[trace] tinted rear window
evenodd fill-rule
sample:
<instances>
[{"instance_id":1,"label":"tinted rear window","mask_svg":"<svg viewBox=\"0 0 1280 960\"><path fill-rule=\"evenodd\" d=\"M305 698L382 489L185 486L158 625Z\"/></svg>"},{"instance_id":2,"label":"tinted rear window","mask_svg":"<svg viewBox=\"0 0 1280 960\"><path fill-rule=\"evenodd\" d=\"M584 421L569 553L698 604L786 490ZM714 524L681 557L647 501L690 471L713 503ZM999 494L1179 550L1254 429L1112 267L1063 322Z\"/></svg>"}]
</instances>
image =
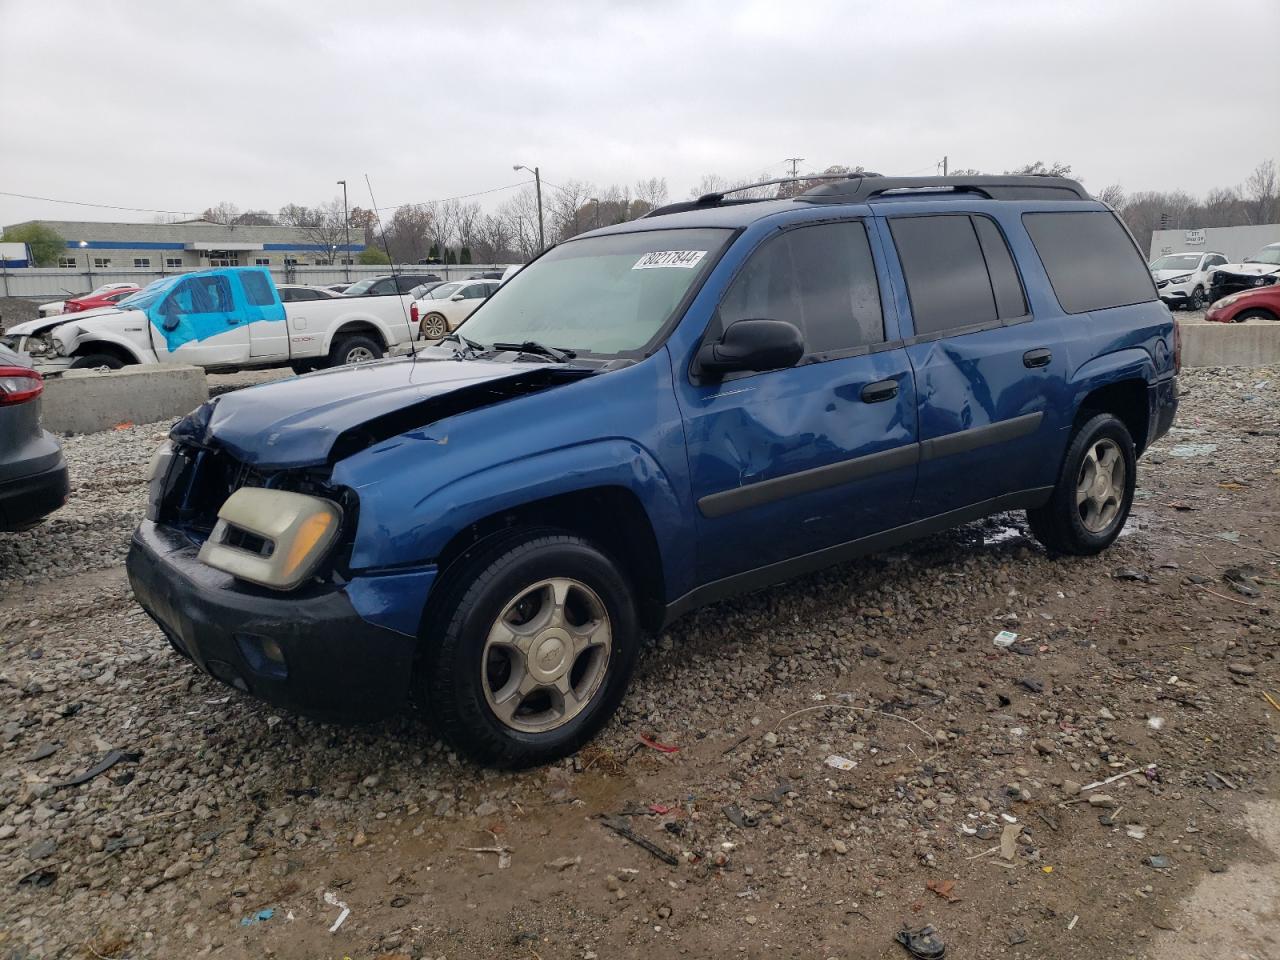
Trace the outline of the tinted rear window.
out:
<instances>
[{"instance_id":1,"label":"tinted rear window","mask_svg":"<svg viewBox=\"0 0 1280 960\"><path fill-rule=\"evenodd\" d=\"M276 303L270 282L265 274L255 271L247 271L240 275L247 299L251 305L260 306L272 306Z\"/></svg>"},{"instance_id":2,"label":"tinted rear window","mask_svg":"<svg viewBox=\"0 0 1280 960\"><path fill-rule=\"evenodd\" d=\"M1057 298L1064 311L1073 314L1155 300L1156 292L1149 270L1129 236L1112 213L1097 212L1028 213L1023 215L1023 222L1045 267Z\"/></svg>"},{"instance_id":3,"label":"tinted rear window","mask_svg":"<svg viewBox=\"0 0 1280 960\"><path fill-rule=\"evenodd\" d=\"M973 224L967 214L894 218L890 220L891 231L907 283L916 336L929 336L960 327L993 322L997 319L995 300L985 261Z\"/></svg>"}]
</instances>

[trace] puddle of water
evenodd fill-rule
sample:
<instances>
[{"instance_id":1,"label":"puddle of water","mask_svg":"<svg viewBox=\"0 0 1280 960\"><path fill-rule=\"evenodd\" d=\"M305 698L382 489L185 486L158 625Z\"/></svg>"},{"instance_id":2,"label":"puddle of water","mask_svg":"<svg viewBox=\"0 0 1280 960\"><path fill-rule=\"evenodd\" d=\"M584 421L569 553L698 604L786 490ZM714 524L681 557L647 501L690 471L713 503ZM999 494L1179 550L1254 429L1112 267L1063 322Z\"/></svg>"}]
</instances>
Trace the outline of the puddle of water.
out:
<instances>
[{"instance_id":1,"label":"puddle of water","mask_svg":"<svg viewBox=\"0 0 1280 960\"><path fill-rule=\"evenodd\" d=\"M1015 526L1002 526L993 531L984 531L982 535L985 544L997 544L1007 542L1011 540L1024 538L1025 534L1021 529Z\"/></svg>"},{"instance_id":2,"label":"puddle of water","mask_svg":"<svg viewBox=\"0 0 1280 960\"><path fill-rule=\"evenodd\" d=\"M1171 456L1182 458L1192 458L1211 454L1217 450L1217 445L1209 443L1189 443L1187 444L1180 444L1173 447L1168 451Z\"/></svg>"}]
</instances>

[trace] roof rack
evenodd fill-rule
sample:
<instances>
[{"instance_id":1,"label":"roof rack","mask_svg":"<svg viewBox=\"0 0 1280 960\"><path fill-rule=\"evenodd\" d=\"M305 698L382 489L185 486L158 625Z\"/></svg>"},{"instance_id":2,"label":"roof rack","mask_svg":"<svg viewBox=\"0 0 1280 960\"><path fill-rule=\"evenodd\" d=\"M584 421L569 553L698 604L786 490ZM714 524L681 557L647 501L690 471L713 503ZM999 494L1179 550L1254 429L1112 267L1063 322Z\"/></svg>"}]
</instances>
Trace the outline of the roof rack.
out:
<instances>
[{"instance_id":1,"label":"roof rack","mask_svg":"<svg viewBox=\"0 0 1280 960\"><path fill-rule=\"evenodd\" d=\"M745 184L702 195L695 200L678 202L662 206L648 212L643 218L665 215L689 210L722 205L728 195L760 187L778 185L803 181L813 181L852 180L867 177L882 177L874 172L855 172L846 174L814 174L786 177ZM726 204L740 204L779 199L775 197L731 199Z\"/></svg>"},{"instance_id":2,"label":"roof rack","mask_svg":"<svg viewBox=\"0 0 1280 960\"><path fill-rule=\"evenodd\" d=\"M1072 179L1042 174L1001 176L905 177L884 177L869 175L814 187L794 199L811 203L846 203L870 200L888 195L918 192L927 194L950 193L969 193L995 200L1089 200L1093 199L1079 182Z\"/></svg>"}]
</instances>

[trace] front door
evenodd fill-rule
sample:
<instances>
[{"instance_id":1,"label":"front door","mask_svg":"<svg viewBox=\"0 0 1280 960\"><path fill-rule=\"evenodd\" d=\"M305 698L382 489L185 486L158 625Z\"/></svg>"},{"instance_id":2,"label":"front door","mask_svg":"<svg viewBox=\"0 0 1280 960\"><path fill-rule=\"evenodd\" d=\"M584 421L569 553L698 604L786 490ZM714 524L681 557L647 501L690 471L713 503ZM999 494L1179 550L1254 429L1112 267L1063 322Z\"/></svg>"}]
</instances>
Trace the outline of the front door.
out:
<instances>
[{"instance_id":1,"label":"front door","mask_svg":"<svg viewBox=\"0 0 1280 960\"><path fill-rule=\"evenodd\" d=\"M935 516L1027 489L1043 481L1046 452L1056 448L1051 441L1062 427L1067 340L1057 320L1036 320L1029 306L1021 279L1001 226L989 216L962 214L889 216L889 239L901 264L914 334L905 340L917 388L920 441L919 478L913 512L915 520Z\"/></svg>"},{"instance_id":2,"label":"front door","mask_svg":"<svg viewBox=\"0 0 1280 960\"><path fill-rule=\"evenodd\" d=\"M248 328L236 311L229 278L223 273L193 275L184 279L149 312L153 345L161 363L188 363L200 366L212 366L245 362L250 352L250 336Z\"/></svg>"},{"instance_id":3,"label":"front door","mask_svg":"<svg viewBox=\"0 0 1280 960\"><path fill-rule=\"evenodd\" d=\"M864 224L857 220L792 227L763 240L727 289L709 337L739 319L782 319L797 325L805 339L805 356L797 366L784 370L732 376L717 382L691 383L684 371L677 371L694 499L698 506L699 579L705 583L855 539L905 522L914 485L917 450L915 390L905 350L889 343L881 297L881 277Z\"/></svg>"}]
</instances>

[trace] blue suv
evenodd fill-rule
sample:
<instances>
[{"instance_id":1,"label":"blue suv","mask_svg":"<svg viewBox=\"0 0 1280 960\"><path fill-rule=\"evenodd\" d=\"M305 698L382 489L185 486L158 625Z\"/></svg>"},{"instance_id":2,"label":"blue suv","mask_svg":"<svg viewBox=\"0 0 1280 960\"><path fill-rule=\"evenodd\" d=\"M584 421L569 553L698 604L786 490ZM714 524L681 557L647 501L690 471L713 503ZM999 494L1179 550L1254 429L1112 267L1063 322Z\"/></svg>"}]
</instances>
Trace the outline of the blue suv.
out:
<instances>
[{"instance_id":1,"label":"blue suv","mask_svg":"<svg viewBox=\"0 0 1280 960\"><path fill-rule=\"evenodd\" d=\"M644 631L655 631L692 608L1000 511L1026 509L1032 533L1054 554L1095 555L1117 538L1132 505L1137 457L1170 427L1177 406L1178 337L1140 252L1114 213L1071 180L1044 177L900 178L862 176L821 184L794 198L747 201L716 193L561 243L518 272L453 335L410 356L326 371L218 397L178 423L154 458L148 514L134 536L127 566L136 596L179 652L215 678L272 703L327 718L370 718L419 702L448 741L484 763L517 766L548 761L580 747L622 700Z\"/></svg>"}]
</instances>

